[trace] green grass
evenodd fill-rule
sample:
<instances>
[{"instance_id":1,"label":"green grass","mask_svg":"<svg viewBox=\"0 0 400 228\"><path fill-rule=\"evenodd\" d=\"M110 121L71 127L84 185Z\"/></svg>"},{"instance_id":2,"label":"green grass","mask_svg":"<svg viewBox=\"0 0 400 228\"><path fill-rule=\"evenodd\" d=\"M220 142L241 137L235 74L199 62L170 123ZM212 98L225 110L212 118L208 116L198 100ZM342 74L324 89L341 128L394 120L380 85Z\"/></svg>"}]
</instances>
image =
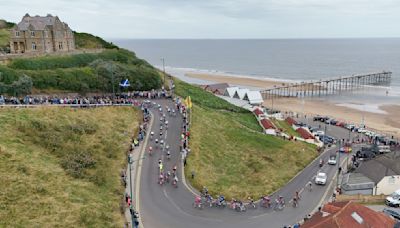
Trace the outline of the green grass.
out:
<instances>
[{"instance_id":1,"label":"green grass","mask_svg":"<svg viewBox=\"0 0 400 228\"><path fill-rule=\"evenodd\" d=\"M3 50L7 49L9 47L10 33L8 30L14 26L16 24L9 22L8 22L4 20L0 19L0 51Z\"/></svg>"},{"instance_id":2,"label":"green grass","mask_svg":"<svg viewBox=\"0 0 400 228\"><path fill-rule=\"evenodd\" d=\"M262 134L262 130L253 114L246 110L235 106L197 87L188 84L176 79L175 82L177 94L183 97L190 95L194 104L192 111L192 120L190 144L192 153L188 158L185 170L187 178L195 188L200 189L206 185L212 194L223 194L229 198L240 198L244 199L250 196L255 198L265 194L271 193L283 186L317 156L316 148L308 144L283 140L276 137ZM191 171L195 171L195 179L190 179Z\"/></svg>"},{"instance_id":3,"label":"green grass","mask_svg":"<svg viewBox=\"0 0 400 228\"><path fill-rule=\"evenodd\" d=\"M282 120L272 119L272 121L275 125L277 127L280 129L284 130L282 131L289 135L294 136L300 137L300 134L293 129L285 120Z\"/></svg>"},{"instance_id":4,"label":"green grass","mask_svg":"<svg viewBox=\"0 0 400 228\"><path fill-rule=\"evenodd\" d=\"M118 83L124 79L129 79L131 86L130 90L148 90L160 88L162 83L160 76L158 71L145 61L136 57L135 53L122 49L113 49L111 50L106 50L101 53L95 54L80 54L68 56L49 56L34 58L15 59L7 66L0 66L0 93L5 93L14 95L17 91L22 91L18 95L28 94L33 90L45 91L48 90L56 90L82 93L93 92L112 92L112 80L114 76L114 83L117 93L119 89ZM16 83L24 74L31 79L33 88L24 87L25 90L18 89L22 83Z\"/></svg>"},{"instance_id":5,"label":"green grass","mask_svg":"<svg viewBox=\"0 0 400 228\"><path fill-rule=\"evenodd\" d=\"M122 227L124 223L124 218L120 211L120 204L123 194L123 188L119 179L119 173L126 163L126 152L129 145L130 136L136 133L140 118L140 112L135 109L126 107L114 108L82 109L56 108L50 107L33 109L0 109L0 180L1 184L0 199L0 227Z\"/></svg>"},{"instance_id":6,"label":"green grass","mask_svg":"<svg viewBox=\"0 0 400 228\"><path fill-rule=\"evenodd\" d=\"M93 34L84 33L74 32L74 34L76 49L98 49L102 48L109 49L118 49L118 47L112 43L108 42L101 38L97 36L91 35Z\"/></svg>"}]
</instances>

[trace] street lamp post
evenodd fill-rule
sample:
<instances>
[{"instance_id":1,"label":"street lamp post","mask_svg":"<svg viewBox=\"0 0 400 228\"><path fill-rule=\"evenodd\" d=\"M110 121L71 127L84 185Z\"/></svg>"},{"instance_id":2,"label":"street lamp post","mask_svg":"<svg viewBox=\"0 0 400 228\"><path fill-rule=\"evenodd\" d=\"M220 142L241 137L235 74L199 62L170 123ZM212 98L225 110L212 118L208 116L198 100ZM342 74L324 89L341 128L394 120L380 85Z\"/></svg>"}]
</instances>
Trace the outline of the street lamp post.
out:
<instances>
[{"instance_id":1,"label":"street lamp post","mask_svg":"<svg viewBox=\"0 0 400 228\"><path fill-rule=\"evenodd\" d=\"M165 76L166 78L165 67L165 58L161 58L163 64L163 68L164 80L164 86L166 81L166 80Z\"/></svg>"},{"instance_id":2,"label":"street lamp post","mask_svg":"<svg viewBox=\"0 0 400 228\"><path fill-rule=\"evenodd\" d=\"M338 166L337 181L337 186L338 188L340 184L339 183L339 176L341 172L339 171L341 170L340 167L340 141L337 141L338 149L339 147L338 153L337 166Z\"/></svg>"}]
</instances>

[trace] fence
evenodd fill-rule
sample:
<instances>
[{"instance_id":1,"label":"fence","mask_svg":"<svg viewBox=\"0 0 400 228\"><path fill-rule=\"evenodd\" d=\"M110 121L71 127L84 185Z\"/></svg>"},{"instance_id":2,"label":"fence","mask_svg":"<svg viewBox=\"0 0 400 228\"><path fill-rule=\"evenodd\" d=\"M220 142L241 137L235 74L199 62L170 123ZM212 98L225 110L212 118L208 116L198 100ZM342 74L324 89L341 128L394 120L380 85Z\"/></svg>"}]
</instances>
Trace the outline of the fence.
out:
<instances>
[{"instance_id":1,"label":"fence","mask_svg":"<svg viewBox=\"0 0 400 228\"><path fill-rule=\"evenodd\" d=\"M349 201L353 201L359 203L384 203L385 201L386 196L384 195L364 195L358 194L356 195L339 195L336 197L336 201L338 202Z\"/></svg>"}]
</instances>

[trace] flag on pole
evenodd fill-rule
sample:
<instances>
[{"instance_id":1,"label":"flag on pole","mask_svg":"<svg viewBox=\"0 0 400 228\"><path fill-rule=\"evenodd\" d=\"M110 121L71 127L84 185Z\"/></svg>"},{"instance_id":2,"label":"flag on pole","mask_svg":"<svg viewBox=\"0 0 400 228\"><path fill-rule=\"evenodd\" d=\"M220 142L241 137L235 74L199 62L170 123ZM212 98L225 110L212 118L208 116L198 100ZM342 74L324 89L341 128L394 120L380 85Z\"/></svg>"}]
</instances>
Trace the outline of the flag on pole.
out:
<instances>
[{"instance_id":1,"label":"flag on pole","mask_svg":"<svg viewBox=\"0 0 400 228\"><path fill-rule=\"evenodd\" d=\"M185 101L184 99L185 105L187 108L187 109L191 109L192 107L191 97L190 96L186 97Z\"/></svg>"},{"instance_id":2,"label":"flag on pole","mask_svg":"<svg viewBox=\"0 0 400 228\"><path fill-rule=\"evenodd\" d=\"M192 97L188 96L188 108L191 109L192 107L192 103L191 98Z\"/></svg>"},{"instance_id":3,"label":"flag on pole","mask_svg":"<svg viewBox=\"0 0 400 228\"><path fill-rule=\"evenodd\" d=\"M123 79L119 85L122 87L129 87L130 85L129 80L127 79L124 80Z\"/></svg>"}]
</instances>

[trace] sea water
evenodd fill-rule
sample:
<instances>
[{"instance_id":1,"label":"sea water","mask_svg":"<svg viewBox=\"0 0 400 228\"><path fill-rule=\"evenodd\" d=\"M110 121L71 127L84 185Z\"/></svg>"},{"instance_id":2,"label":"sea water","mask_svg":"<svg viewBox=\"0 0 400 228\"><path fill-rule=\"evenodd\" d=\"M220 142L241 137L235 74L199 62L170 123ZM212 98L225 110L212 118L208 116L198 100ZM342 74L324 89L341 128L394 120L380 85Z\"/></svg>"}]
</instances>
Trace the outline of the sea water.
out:
<instances>
[{"instance_id":1,"label":"sea water","mask_svg":"<svg viewBox=\"0 0 400 228\"><path fill-rule=\"evenodd\" d=\"M365 39L279 39L243 40L239 39L225 40L195 40L191 39L173 40L114 40L118 45L136 52L138 57L143 58L156 67L162 68L162 57L165 61L166 71L183 79L193 83L203 84L208 82L201 80L184 77L185 73L190 72L220 74L234 76L238 75L259 78L298 82L334 78L359 74L386 71L393 71L391 86L367 88L351 94L336 96L332 96L325 98L344 105L356 107L360 105L367 109L385 104L400 104L400 38L391 38Z\"/></svg>"}]
</instances>

